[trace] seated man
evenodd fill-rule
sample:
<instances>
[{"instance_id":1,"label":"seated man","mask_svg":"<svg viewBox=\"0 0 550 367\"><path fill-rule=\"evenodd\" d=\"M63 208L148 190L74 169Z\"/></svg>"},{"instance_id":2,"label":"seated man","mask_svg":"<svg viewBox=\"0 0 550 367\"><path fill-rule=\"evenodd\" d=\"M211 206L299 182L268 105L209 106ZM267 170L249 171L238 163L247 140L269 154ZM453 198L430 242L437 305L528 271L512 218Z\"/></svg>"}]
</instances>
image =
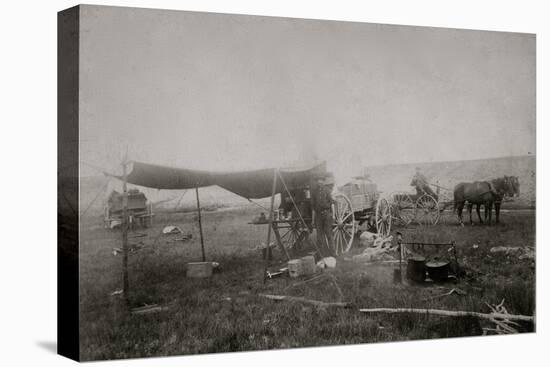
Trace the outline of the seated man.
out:
<instances>
[{"instance_id":1,"label":"seated man","mask_svg":"<svg viewBox=\"0 0 550 367\"><path fill-rule=\"evenodd\" d=\"M422 195L427 194L437 199L437 194L432 190L426 177L421 171L420 167L416 167L416 172L411 182L411 186L415 186L417 192L418 198Z\"/></svg>"}]
</instances>

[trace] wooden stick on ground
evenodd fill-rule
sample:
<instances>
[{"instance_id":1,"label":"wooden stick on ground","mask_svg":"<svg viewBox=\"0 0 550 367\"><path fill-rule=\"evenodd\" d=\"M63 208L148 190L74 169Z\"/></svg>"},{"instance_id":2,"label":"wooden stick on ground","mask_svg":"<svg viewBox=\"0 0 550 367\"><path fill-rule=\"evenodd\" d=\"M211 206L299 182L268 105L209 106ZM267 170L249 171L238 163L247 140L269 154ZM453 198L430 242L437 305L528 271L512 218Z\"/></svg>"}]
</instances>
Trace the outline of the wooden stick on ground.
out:
<instances>
[{"instance_id":1,"label":"wooden stick on ground","mask_svg":"<svg viewBox=\"0 0 550 367\"><path fill-rule=\"evenodd\" d=\"M136 315L141 314L145 314L154 313L166 310L169 308L165 306L160 306L156 304L152 305L148 305L132 309L131 313Z\"/></svg>"},{"instance_id":2,"label":"wooden stick on ground","mask_svg":"<svg viewBox=\"0 0 550 367\"><path fill-rule=\"evenodd\" d=\"M339 307L343 308L350 307L350 303L342 302L326 302L315 300L313 300L302 297L280 295L260 294L260 296L266 298L277 301L281 301L284 300L294 302L299 302L311 304L315 306L324 308L329 307Z\"/></svg>"},{"instance_id":3,"label":"wooden stick on ground","mask_svg":"<svg viewBox=\"0 0 550 367\"><path fill-rule=\"evenodd\" d=\"M428 315L432 315L456 317L466 317L468 316L475 317L492 321L507 320L534 322L536 318L533 316L517 315L501 313L493 313L487 314L478 312L466 311L456 311L432 309L397 308L374 308L372 309L359 309L360 312L369 313L414 313Z\"/></svg>"},{"instance_id":4,"label":"wooden stick on ground","mask_svg":"<svg viewBox=\"0 0 550 367\"><path fill-rule=\"evenodd\" d=\"M285 291L291 288L297 287L305 284L319 280L324 277L326 277L327 273L321 273L305 280L301 281L297 283L293 283L286 287L284 290Z\"/></svg>"}]
</instances>

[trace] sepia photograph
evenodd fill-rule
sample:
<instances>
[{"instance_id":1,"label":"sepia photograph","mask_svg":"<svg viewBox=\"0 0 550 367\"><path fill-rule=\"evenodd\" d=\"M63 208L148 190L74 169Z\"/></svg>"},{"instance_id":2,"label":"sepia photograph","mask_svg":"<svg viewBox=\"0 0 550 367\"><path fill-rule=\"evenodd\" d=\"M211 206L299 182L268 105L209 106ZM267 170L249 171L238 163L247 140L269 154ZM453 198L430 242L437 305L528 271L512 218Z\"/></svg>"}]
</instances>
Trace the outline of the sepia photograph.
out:
<instances>
[{"instance_id":1,"label":"sepia photograph","mask_svg":"<svg viewBox=\"0 0 550 367\"><path fill-rule=\"evenodd\" d=\"M59 274L72 274L59 280L59 315L70 315L77 338L58 340L60 353L85 361L265 350L528 333L536 332L536 34L524 33L91 5L80 5L58 13L58 252ZM65 304L63 290L72 288L75 299Z\"/></svg>"}]
</instances>

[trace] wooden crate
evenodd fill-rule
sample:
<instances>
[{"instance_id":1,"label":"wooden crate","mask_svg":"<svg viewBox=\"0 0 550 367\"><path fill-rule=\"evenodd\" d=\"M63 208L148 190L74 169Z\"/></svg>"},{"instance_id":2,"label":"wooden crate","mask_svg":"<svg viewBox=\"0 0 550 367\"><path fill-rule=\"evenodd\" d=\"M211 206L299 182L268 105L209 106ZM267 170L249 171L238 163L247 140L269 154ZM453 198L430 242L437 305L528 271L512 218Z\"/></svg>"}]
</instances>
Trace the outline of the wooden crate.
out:
<instances>
[{"instance_id":1,"label":"wooden crate","mask_svg":"<svg viewBox=\"0 0 550 367\"><path fill-rule=\"evenodd\" d=\"M207 278L212 276L213 267L211 262L195 262L191 263L187 263L186 276L190 278Z\"/></svg>"}]
</instances>

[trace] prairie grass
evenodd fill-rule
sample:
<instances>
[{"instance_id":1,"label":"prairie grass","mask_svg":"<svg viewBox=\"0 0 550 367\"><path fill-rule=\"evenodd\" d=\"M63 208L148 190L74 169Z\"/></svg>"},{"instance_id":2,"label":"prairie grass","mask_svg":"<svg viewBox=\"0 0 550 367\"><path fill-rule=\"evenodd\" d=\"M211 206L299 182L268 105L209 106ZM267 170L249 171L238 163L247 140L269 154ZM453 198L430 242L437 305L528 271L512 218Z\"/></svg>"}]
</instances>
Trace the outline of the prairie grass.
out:
<instances>
[{"instance_id":1,"label":"prairie grass","mask_svg":"<svg viewBox=\"0 0 550 367\"><path fill-rule=\"evenodd\" d=\"M535 296L534 261L489 252L492 246L535 246L534 212L509 212L502 215L503 224L495 226L458 227L455 217L445 216L439 225L432 227L397 228L408 241L457 241L459 263L464 267L464 275L456 284L420 285L393 283L393 266L374 266L349 260L350 256L339 258L337 267L330 272L343 294L343 300L352 304L351 308L321 308L294 302L278 302L260 297L261 293L294 295L328 302L341 301L339 291L328 276L306 285L296 286L299 281L283 277L262 282L263 262L254 247L265 241L266 227L246 224L261 211L253 207L205 212L203 218L207 259L221 263L220 272L208 279L190 279L185 277L186 263L200 260L200 245L195 213L169 213L158 215L152 228L137 229L130 236L131 243L142 243L142 249L130 255L130 307L152 304L168 305L167 311L142 315L132 315L121 297L109 294L121 287L121 257L112 255L112 247L120 247L121 231L103 229L100 218L88 218L81 227L80 281L81 355L82 360L110 359L319 346L481 335L481 325L478 320L466 318L450 318L405 314L361 314L356 307L410 307L489 312L485 302L495 304L505 298L505 305L510 313L533 315L535 311ZM173 241L178 235L158 235L166 223L176 225L194 236L189 242ZM455 287L465 290L468 294L429 299ZM526 324L521 331L533 331L532 326ZM139 233L148 235L143 237L133 237Z\"/></svg>"}]
</instances>

